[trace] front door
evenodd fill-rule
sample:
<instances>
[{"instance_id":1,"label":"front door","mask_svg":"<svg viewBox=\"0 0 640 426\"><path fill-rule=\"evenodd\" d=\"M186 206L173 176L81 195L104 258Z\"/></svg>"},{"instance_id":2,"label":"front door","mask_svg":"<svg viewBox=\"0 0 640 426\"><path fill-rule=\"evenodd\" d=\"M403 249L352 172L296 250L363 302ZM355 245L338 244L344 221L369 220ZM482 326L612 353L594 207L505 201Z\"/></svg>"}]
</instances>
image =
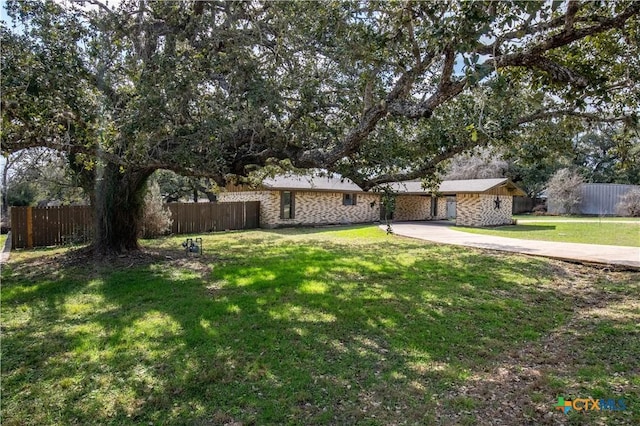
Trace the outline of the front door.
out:
<instances>
[{"instance_id":1,"label":"front door","mask_svg":"<svg viewBox=\"0 0 640 426\"><path fill-rule=\"evenodd\" d=\"M449 197L448 196L446 205L447 215L447 219L455 219L456 217L456 201L455 197Z\"/></svg>"}]
</instances>

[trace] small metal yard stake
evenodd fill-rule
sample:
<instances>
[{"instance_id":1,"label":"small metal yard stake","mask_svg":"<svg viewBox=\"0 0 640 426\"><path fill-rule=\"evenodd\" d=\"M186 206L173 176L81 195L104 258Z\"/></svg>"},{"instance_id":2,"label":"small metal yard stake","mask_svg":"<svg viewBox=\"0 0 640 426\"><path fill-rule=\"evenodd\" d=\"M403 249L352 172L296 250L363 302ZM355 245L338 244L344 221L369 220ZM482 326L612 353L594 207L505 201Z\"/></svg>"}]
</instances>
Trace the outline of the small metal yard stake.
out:
<instances>
[{"instance_id":1,"label":"small metal yard stake","mask_svg":"<svg viewBox=\"0 0 640 426\"><path fill-rule=\"evenodd\" d=\"M186 257L195 256L202 256L203 252L203 247L202 238L199 237L194 239L192 238L187 238L185 242L182 243L182 245L185 249Z\"/></svg>"}]
</instances>

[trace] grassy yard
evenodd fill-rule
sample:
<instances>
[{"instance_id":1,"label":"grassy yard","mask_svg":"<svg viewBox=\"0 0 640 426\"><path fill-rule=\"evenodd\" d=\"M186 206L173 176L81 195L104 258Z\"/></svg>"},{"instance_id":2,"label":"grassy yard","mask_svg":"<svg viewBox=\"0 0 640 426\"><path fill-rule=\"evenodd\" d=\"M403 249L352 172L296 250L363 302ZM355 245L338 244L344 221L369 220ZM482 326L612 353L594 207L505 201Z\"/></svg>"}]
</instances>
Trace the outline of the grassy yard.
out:
<instances>
[{"instance_id":1,"label":"grassy yard","mask_svg":"<svg viewBox=\"0 0 640 426\"><path fill-rule=\"evenodd\" d=\"M640 217L605 217L583 216L542 216L527 214L522 215L514 215L513 218L519 221L524 221L528 222L532 221L539 222L592 222L596 223L625 222L634 222L640 224Z\"/></svg>"},{"instance_id":2,"label":"grassy yard","mask_svg":"<svg viewBox=\"0 0 640 426\"><path fill-rule=\"evenodd\" d=\"M145 255L86 264L74 263L64 249L14 252L8 265L2 267L2 425L85 424L367 424L492 424L498 419L504 424L638 424L640 420L640 285L637 274L605 271L551 261L444 246L387 235L376 227L238 232L204 235L205 256L187 259L179 248L183 237L146 241ZM628 410L562 414L553 408L559 398L624 398Z\"/></svg>"},{"instance_id":3,"label":"grassy yard","mask_svg":"<svg viewBox=\"0 0 640 426\"><path fill-rule=\"evenodd\" d=\"M516 225L490 228L475 228L455 227L456 230L472 233L524 239L550 241L608 245L640 247L640 221L636 223L617 223L613 221L572 222L548 221L544 220L537 222L528 222Z\"/></svg>"}]
</instances>

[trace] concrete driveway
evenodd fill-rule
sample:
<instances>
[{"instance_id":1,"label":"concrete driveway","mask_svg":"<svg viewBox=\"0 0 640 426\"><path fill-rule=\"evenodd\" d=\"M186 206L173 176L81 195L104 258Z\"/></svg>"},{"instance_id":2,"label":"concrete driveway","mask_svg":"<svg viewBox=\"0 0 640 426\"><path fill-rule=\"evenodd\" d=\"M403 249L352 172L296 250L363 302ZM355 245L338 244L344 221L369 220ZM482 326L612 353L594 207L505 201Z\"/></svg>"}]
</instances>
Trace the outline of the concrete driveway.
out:
<instances>
[{"instance_id":1,"label":"concrete driveway","mask_svg":"<svg viewBox=\"0 0 640 426\"><path fill-rule=\"evenodd\" d=\"M456 230L452 223L445 221L431 221L429 222L400 222L392 224L393 232L398 235L439 243L457 245L517 253L585 263L598 264L640 270L640 248L634 247L599 245L526 240L468 233ZM381 229L386 229L386 225L381 225Z\"/></svg>"},{"instance_id":2,"label":"concrete driveway","mask_svg":"<svg viewBox=\"0 0 640 426\"><path fill-rule=\"evenodd\" d=\"M10 255L11 245L11 232L9 232L5 241L4 247L0 247L0 264L5 263L8 261Z\"/></svg>"}]
</instances>

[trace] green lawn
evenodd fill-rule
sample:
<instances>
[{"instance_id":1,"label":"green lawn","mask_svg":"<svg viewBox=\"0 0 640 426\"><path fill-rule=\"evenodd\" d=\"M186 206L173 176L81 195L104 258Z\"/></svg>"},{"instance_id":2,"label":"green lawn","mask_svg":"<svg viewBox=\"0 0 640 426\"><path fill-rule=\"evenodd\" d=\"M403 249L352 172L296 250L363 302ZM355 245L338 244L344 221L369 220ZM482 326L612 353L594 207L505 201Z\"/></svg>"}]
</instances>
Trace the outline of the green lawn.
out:
<instances>
[{"instance_id":1,"label":"green lawn","mask_svg":"<svg viewBox=\"0 0 640 426\"><path fill-rule=\"evenodd\" d=\"M4 248L5 243L7 239L7 234L0 234L0 250L1 252Z\"/></svg>"},{"instance_id":2,"label":"green lawn","mask_svg":"<svg viewBox=\"0 0 640 426\"><path fill-rule=\"evenodd\" d=\"M519 221L526 221L547 222L554 221L569 222L567 221L576 222L594 222L598 223L619 222L634 222L640 224L640 217L605 217L583 216L547 216L529 215L525 214L523 215L514 215L513 218Z\"/></svg>"},{"instance_id":3,"label":"green lawn","mask_svg":"<svg viewBox=\"0 0 640 426\"><path fill-rule=\"evenodd\" d=\"M528 222L516 225L490 228L477 228L455 227L456 230L472 233L524 239L550 241L610 245L640 247L640 223L590 222L571 222L541 221L539 222Z\"/></svg>"},{"instance_id":4,"label":"green lawn","mask_svg":"<svg viewBox=\"0 0 640 426\"><path fill-rule=\"evenodd\" d=\"M640 286L637 274L605 271L539 259L438 245L387 235L376 227L238 232L204 235L204 257L186 259L178 237L145 242L148 255L86 265L72 262L64 249L13 252L10 262L2 268L1 318L2 328L2 425L85 424L368 424L475 424L503 418L503 425L563 421L565 415L553 410L558 396L624 398L629 409L623 412L593 412L571 417L583 424L637 424L640 420L640 334Z\"/></svg>"}]
</instances>

